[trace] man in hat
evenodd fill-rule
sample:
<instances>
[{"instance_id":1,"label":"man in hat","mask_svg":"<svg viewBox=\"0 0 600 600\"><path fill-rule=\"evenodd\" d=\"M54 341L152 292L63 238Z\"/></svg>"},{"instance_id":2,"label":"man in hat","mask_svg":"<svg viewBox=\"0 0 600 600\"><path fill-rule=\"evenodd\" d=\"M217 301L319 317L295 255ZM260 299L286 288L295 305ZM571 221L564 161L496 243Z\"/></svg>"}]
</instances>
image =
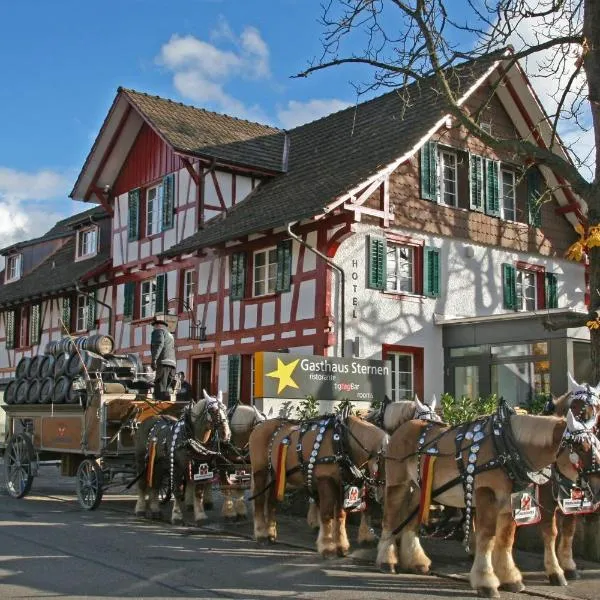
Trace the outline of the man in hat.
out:
<instances>
[{"instance_id":1,"label":"man in hat","mask_svg":"<svg viewBox=\"0 0 600 600\"><path fill-rule=\"evenodd\" d=\"M170 394L176 367L175 344L173 335L169 331L166 321L160 315L156 315L152 323L153 329L151 336L151 366L155 370L154 397L157 400L170 400Z\"/></svg>"}]
</instances>

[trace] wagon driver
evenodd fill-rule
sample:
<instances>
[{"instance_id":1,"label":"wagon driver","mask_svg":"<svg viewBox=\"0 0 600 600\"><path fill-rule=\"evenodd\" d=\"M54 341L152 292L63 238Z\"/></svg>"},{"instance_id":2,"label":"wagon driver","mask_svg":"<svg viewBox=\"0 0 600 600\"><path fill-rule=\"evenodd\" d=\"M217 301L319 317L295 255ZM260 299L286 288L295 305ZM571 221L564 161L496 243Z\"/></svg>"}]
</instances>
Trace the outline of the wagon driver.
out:
<instances>
[{"instance_id":1,"label":"wagon driver","mask_svg":"<svg viewBox=\"0 0 600 600\"><path fill-rule=\"evenodd\" d=\"M175 342L166 322L160 315L156 315L152 323L153 329L151 336L151 367L155 370L154 397L157 400L170 400L170 395L176 367Z\"/></svg>"}]
</instances>

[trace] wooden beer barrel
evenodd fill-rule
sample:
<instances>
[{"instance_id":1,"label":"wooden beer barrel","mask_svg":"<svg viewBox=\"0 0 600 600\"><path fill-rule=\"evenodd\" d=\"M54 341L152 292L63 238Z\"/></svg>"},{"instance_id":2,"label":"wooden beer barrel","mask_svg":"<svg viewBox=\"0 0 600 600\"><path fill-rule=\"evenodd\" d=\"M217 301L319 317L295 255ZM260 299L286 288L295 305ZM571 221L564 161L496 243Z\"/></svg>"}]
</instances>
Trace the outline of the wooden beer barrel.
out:
<instances>
[{"instance_id":1,"label":"wooden beer barrel","mask_svg":"<svg viewBox=\"0 0 600 600\"><path fill-rule=\"evenodd\" d=\"M32 358L28 357L23 357L17 365L16 370L16 377L19 379L25 379L29 377L29 371Z\"/></svg>"},{"instance_id":2,"label":"wooden beer barrel","mask_svg":"<svg viewBox=\"0 0 600 600\"><path fill-rule=\"evenodd\" d=\"M49 376L44 378L41 382L40 390L39 395L39 402L45 404L52 402L53 395L55 383L53 376Z\"/></svg>"},{"instance_id":3,"label":"wooden beer barrel","mask_svg":"<svg viewBox=\"0 0 600 600\"><path fill-rule=\"evenodd\" d=\"M30 380L28 389L27 393L26 402L28 404L35 404L39 402L40 395L40 391L41 383L38 378Z\"/></svg>"},{"instance_id":4,"label":"wooden beer barrel","mask_svg":"<svg viewBox=\"0 0 600 600\"><path fill-rule=\"evenodd\" d=\"M37 355L32 357L29 368L29 377L32 379L39 377L39 371L42 361L44 357L43 355Z\"/></svg>"},{"instance_id":5,"label":"wooden beer barrel","mask_svg":"<svg viewBox=\"0 0 600 600\"><path fill-rule=\"evenodd\" d=\"M21 379L18 383L16 388L15 395L15 404L25 404L27 399L28 392L29 386L29 380L25 379Z\"/></svg>"},{"instance_id":6,"label":"wooden beer barrel","mask_svg":"<svg viewBox=\"0 0 600 600\"><path fill-rule=\"evenodd\" d=\"M114 340L111 336L102 334L95 334L87 338L85 345L86 350L102 356L113 353L114 348Z\"/></svg>"},{"instance_id":7,"label":"wooden beer barrel","mask_svg":"<svg viewBox=\"0 0 600 600\"><path fill-rule=\"evenodd\" d=\"M48 355L54 356L60 352L59 347L59 341L51 341L46 344L44 351L45 354Z\"/></svg>"},{"instance_id":8,"label":"wooden beer barrel","mask_svg":"<svg viewBox=\"0 0 600 600\"><path fill-rule=\"evenodd\" d=\"M52 402L56 404L65 403L66 401L66 397L71 381L66 375L62 375L55 380Z\"/></svg>"},{"instance_id":9,"label":"wooden beer barrel","mask_svg":"<svg viewBox=\"0 0 600 600\"><path fill-rule=\"evenodd\" d=\"M59 342L59 352L66 353L71 353L74 348L74 339L69 336L64 336Z\"/></svg>"},{"instance_id":10,"label":"wooden beer barrel","mask_svg":"<svg viewBox=\"0 0 600 600\"><path fill-rule=\"evenodd\" d=\"M105 364L104 359L98 354L91 352L88 350L84 350L77 353L77 352L71 355L64 373L71 377L75 377L87 373L93 376L95 373L103 371Z\"/></svg>"},{"instance_id":11,"label":"wooden beer barrel","mask_svg":"<svg viewBox=\"0 0 600 600\"><path fill-rule=\"evenodd\" d=\"M65 372L70 356L69 354L63 352L57 355L55 360L54 367L54 373L55 379L65 374Z\"/></svg>"},{"instance_id":12,"label":"wooden beer barrel","mask_svg":"<svg viewBox=\"0 0 600 600\"><path fill-rule=\"evenodd\" d=\"M44 355L39 367L38 372L38 376L43 379L54 376L55 357L52 355Z\"/></svg>"},{"instance_id":13,"label":"wooden beer barrel","mask_svg":"<svg viewBox=\"0 0 600 600\"><path fill-rule=\"evenodd\" d=\"M17 379L12 379L8 384L5 390L4 395L4 399L6 403L10 405L15 403L16 399L16 390L18 383Z\"/></svg>"}]
</instances>

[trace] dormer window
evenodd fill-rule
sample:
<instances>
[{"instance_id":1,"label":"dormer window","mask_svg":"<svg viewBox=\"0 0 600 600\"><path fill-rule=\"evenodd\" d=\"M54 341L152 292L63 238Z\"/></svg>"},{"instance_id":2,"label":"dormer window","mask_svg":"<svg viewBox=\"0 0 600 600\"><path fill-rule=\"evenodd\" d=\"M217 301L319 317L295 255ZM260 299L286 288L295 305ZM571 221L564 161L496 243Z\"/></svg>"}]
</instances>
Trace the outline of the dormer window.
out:
<instances>
[{"instance_id":1,"label":"dormer window","mask_svg":"<svg viewBox=\"0 0 600 600\"><path fill-rule=\"evenodd\" d=\"M77 236L76 255L77 259L81 259L90 257L96 255L98 250L98 244L97 227L93 226L78 231Z\"/></svg>"},{"instance_id":2,"label":"dormer window","mask_svg":"<svg viewBox=\"0 0 600 600\"><path fill-rule=\"evenodd\" d=\"M8 256L6 260L5 283L8 283L20 279L22 272L22 254L15 254L17 255Z\"/></svg>"}]
</instances>

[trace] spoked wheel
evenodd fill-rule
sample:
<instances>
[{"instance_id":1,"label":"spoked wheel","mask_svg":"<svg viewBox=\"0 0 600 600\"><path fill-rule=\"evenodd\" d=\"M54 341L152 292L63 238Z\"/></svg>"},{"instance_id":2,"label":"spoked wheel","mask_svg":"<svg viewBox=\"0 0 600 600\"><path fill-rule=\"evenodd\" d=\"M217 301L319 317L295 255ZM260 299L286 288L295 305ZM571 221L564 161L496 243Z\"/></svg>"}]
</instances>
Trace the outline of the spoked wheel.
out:
<instances>
[{"instance_id":1,"label":"spoked wheel","mask_svg":"<svg viewBox=\"0 0 600 600\"><path fill-rule=\"evenodd\" d=\"M5 477L7 490L10 496L14 498L22 498L30 492L36 468L36 455L30 438L27 434L19 433L10 438L4 455Z\"/></svg>"},{"instance_id":2,"label":"spoked wheel","mask_svg":"<svg viewBox=\"0 0 600 600\"><path fill-rule=\"evenodd\" d=\"M97 508L102 500L103 492L103 475L102 470L95 459L84 459L79 465L76 476L76 490L79 503L85 510L93 510Z\"/></svg>"},{"instance_id":3,"label":"spoked wheel","mask_svg":"<svg viewBox=\"0 0 600 600\"><path fill-rule=\"evenodd\" d=\"M162 478L160 484L158 491L158 498L161 505L167 504L171 500L172 494L170 486L170 477L169 473L165 473Z\"/></svg>"}]
</instances>

